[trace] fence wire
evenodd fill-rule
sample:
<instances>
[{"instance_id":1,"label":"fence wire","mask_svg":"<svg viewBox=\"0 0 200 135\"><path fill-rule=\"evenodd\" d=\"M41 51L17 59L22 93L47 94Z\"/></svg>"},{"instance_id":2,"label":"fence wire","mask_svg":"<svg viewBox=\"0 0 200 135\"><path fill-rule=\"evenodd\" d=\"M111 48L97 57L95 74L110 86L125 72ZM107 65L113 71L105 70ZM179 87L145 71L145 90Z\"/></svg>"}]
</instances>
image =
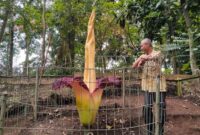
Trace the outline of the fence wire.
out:
<instances>
[{"instance_id":1,"label":"fence wire","mask_svg":"<svg viewBox=\"0 0 200 135\"><path fill-rule=\"evenodd\" d=\"M141 91L141 81L142 77L140 69L124 68L117 68L111 69L99 68L95 69L97 73L97 78L108 76L113 76L121 78L121 87L108 86L104 90L102 100L94 125L86 127L82 126L80 122L73 90L69 88L63 88L57 91L52 90L52 83L56 80L64 76L67 77L83 76L83 69L79 68L46 67L42 76L38 76L38 85L37 82L37 76L29 76L1 77L0 84L1 94L6 91L7 100L6 101L6 107L4 121L0 127L1 131L3 128L4 135L54 135L52 134L61 135L84 135L82 134L95 135L144 135L147 131L147 124L144 123L143 113L144 103L144 92ZM147 105L154 108L156 104L152 103ZM32 69L32 72L37 73L37 69ZM154 119L153 122L148 124L152 125L156 124ZM1 111L2 113L2 106Z\"/></svg>"}]
</instances>

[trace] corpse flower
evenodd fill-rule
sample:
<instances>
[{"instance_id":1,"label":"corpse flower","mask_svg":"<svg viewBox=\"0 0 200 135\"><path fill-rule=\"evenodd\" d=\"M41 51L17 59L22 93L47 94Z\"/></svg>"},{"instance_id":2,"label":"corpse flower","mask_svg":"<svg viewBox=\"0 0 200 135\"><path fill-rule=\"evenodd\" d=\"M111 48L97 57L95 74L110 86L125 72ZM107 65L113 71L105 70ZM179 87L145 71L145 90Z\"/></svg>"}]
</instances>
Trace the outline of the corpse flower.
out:
<instances>
[{"instance_id":1,"label":"corpse flower","mask_svg":"<svg viewBox=\"0 0 200 135\"><path fill-rule=\"evenodd\" d=\"M84 75L83 79L80 77L74 77L76 78L70 77L66 77L56 80L53 84L53 89L57 90L63 87L68 87L73 89L75 95L76 101L76 105L78 110L80 121L84 126L92 125L95 121L96 115L100 105L102 97L103 89L104 87L109 86L120 86L121 84L120 79L116 77L108 77L96 79L95 64L95 43L94 26L95 10L93 10L90 17L88 25L88 32L85 47L85 62Z\"/></svg>"}]
</instances>

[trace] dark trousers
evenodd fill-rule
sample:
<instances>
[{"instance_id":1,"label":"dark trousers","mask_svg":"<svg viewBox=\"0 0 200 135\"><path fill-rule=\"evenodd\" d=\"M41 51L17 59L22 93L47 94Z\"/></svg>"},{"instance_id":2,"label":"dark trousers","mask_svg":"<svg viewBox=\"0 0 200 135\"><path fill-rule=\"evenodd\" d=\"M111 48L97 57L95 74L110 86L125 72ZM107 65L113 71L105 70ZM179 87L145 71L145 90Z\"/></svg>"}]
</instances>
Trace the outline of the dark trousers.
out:
<instances>
[{"instance_id":1,"label":"dark trousers","mask_svg":"<svg viewBox=\"0 0 200 135\"><path fill-rule=\"evenodd\" d=\"M147 135L154 135L155 128L153 110L152 112L153 103L155 102L156 98L156 92L145 92L144 97L144 101L145 105L143 109L143 112L145 123L147 126ZM166 105L165 100L166 96L166 92L160 92L160 135L163 135L164 129L164 124L166 116Z\"/></svg>"}]
</instances>

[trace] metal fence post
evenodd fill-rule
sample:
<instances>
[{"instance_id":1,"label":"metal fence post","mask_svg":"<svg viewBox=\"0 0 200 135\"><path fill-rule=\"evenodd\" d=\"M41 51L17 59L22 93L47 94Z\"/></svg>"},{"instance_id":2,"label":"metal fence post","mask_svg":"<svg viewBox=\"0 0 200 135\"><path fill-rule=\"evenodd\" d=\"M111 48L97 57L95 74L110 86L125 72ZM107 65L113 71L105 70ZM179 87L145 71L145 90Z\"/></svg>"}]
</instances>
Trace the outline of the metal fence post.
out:
<instances>
[{"instance_id":1,"label":"metal fence post","mask_svg":"<svg viewBox=\"0 0 200 135\"><path fill-rule=\"evenodd\" d=\"M123 95L122 99L123 97L123 109L125 106L125 69L123 67L122 74L122 97Z\"/></svg>"},{"instance_id":2,"label":"metal fence post","mask_svg":"<svg viewBox=\"0 0 200 135\"><path fill-rule=\"evenodd\" d=\"M3 93L1 97L1 106L0 119L0 135L3 135L3 131L4 123L5 119L6 107L7 93Z\"/></svg>"},{"instance_id":3,"label":"metal fence post","mask_svg":"<svg viewBox=\"0 0 200 135\"><path fill-rule=\"evenodd\" d=\"M37 104L38 98L38 94L39 80L39 68L37 68L36 71L36 80L35 85L34 98L34 119L36 122L37 118L37 114L38 108Z\"/></svg>"},{"instance_id":4,"label":"metal fence post","mask_svg":"<svg viewBox=\"0 0 200 135\"><path fill-rule=\"evenodd\" d=\"M155 135L159 135L160 129L160 76L157 76L156 80L157 84L156 96L156 100L155 113Z\"/></svg>"}]
</instances>

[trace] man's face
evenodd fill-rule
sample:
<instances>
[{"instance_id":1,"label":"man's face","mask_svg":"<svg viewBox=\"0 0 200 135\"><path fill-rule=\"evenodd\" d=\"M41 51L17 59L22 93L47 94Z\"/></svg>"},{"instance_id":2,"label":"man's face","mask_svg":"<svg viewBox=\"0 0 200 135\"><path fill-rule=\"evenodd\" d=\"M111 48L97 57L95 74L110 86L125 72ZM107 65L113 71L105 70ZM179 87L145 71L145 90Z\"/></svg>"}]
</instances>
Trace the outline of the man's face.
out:
<instances>
[{"instance_id":1,"label":"man's face","mask_svg":"<svg viewBox=\"0 0 200 135\"><path fill-rule=\"evenodd\" d=\"M142 41L140 45L140 49L145 52L147 52L150 48L150 47L149 43Z\"/></svg>"}]
</instances>

